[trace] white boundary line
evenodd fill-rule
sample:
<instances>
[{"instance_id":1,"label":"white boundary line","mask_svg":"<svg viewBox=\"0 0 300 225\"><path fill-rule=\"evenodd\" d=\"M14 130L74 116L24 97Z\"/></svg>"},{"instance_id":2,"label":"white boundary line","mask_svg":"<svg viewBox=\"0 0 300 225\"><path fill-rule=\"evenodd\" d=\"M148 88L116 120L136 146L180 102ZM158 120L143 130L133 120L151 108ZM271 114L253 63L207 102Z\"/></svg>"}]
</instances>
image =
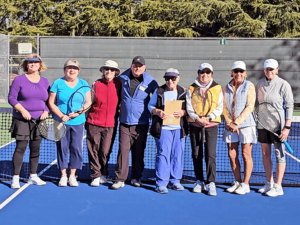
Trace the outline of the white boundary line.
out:
<instances>
[{"instance_id":1,"label":"white boundary line","mask_svg":"<svg viewBox=\"0 0 300 225\"><path fill-rule=\"evenodd\" d=\"M17 142L14 140L2 146L0 146L0 148L2 148L12 143Z\"/></svg>"},{"instance_id":2,"label":"white boundary line","mask_svg":"<svg viewBox=\"0 0 300 225\"><path fill-rule=\"evenodd\" d=\"M23 191L28 187L30 186L30 183L27 183L24 185L19 189L15 192L8 198L3 202L0 205L0 210L1 210L10 202ZM53 165L57 162L57 159L56 159L52 162L38 174L38 176L42 175L45 172Z\"/></svg>"}]
</instances>

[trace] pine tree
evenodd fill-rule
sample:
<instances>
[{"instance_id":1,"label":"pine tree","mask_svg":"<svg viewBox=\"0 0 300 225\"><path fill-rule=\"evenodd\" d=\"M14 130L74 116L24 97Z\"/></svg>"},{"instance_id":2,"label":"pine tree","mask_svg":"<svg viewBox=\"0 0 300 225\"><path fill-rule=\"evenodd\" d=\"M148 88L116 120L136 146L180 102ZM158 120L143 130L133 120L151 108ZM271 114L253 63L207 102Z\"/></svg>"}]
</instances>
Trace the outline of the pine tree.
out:
<instances>
[{"instance_id":1,"label":"pine tree","mask_svg":"<svg viewBox=\"0 0 300 225\"><path fill-rule=\"evenodd\" d=\"M127 0L34 0L0 0L0 32L5 34L18 35L46 35L107 36L130 37L147 37L151 36L168 37L215 37L219 36L226 37L300 37L300 19L299 6L300 0Z\"/></svg>"}]
</instances>

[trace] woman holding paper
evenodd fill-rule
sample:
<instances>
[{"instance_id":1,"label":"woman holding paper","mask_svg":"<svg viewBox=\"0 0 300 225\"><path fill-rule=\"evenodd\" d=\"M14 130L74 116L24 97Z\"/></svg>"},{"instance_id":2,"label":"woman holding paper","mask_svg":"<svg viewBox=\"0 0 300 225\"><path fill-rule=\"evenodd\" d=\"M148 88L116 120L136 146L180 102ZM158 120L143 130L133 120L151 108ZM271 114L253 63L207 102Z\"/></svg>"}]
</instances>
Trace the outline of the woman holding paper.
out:
<instances>
[{"instance_id":1,"label":"woman holding paper","mask_svg":"<svg viewBox=\"0 0 300 225\"><path fill-rule=\"evenodd\" d=\"M183 191L184 187L180 183L180 179L182 178L183 166L183 154L185 142L185 138L188 132L188 126L186 116L186 106L185 102L186 98L186 92L184 88L178 85L180 78L179 73L177 69L170 68L165 72L164 76L166 83L156 89L148 105L148 109L152 114L152 124L150 129L150 133L155 139L157 147L156 164L156 192L164 194L168 193L167 187L179 191ZM170 108L165 108L165 103L168 101L175 101L171 105L174 109L174 113L169 115L165 112L170 111ZM176 106L179 102L179 106L176 110ZM175 123L177 119L178 123Z\"/></svg>"}]
</instances>

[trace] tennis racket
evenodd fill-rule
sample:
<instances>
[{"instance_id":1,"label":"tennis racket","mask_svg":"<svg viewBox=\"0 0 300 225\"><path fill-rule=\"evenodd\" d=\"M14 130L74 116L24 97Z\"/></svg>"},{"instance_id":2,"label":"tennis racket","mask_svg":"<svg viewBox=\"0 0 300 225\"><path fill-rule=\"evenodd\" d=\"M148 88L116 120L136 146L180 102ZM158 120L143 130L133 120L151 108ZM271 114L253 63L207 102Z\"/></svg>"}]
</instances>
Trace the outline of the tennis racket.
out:
<instances>
[{"instance_id":1,"label":"tennis racket","mask_svg":"<svg viewBox=\"0 0 300 225\"><path fill-rule=\"evenodd\" d=\"M66 132L66 128L64 124L52 118L48 118L44 120L31 118L31 120L35 125L39 131L43 138L44 138L51 141L55 141L55 142L60 140L64 137ZM19 111L16 112L20 113Z\"/></svg>"},{"instance_id":2,"label":"tennis racket","mask_svg":"<svg viewBox=\"0 0 300 225\"><path fill-rule=\"evenodd\" d=\"M55 142L59 141L65 136L66 132L66 127L63 122L60 122L54 119L38 120L40 119L31 119L31 121L35 123L35 124L39 130L43 138L44 138L51 141L55 141Z\"/></svg>"},{"instance_id":3,"label":"tennis racket","mask_svg":"<svg viewBox=\"0 0 300 225\"><path fill-rule=\"evenodd\" d=\"M94 89L88 86L83 86L78 89L71 95L70 102L70 106L72 110L72 112L81 114L87 112L92 106L95 99L95 93Z\"/></svg>"},{"instance_id":4,"label":"tennis racket","mask_svg":"<svg viewBox=\"0 0 300 225\"><path fill-rule=\"evenodd\" d=\"M281 128L282 120L280 114L276 108L270 103L265 102L260 104L255 108L255 112L254 112L256 120L262 127L272 133L278 137L280 136L276 132L281 132ZM285 139L283 142L292 155L293 151L290 146Z\"/></svg>"},{"instance_id":5,"label":"tennis racket","mask_svg":"<svg viewBox=\"0 0 300 225\"><path fill-rule=\"evenodd\" d=\"M212 106L214 101L213 100L213 96L210 90L200 89L202 88L198 87L196 88L195 88L192 94L191 101L193 109L200 118L209 116L211 109ZM201 130L202 136L202 143L204 143L206 142L205 133L205 126L202 126Z\"/></svg>"}]
</instances>

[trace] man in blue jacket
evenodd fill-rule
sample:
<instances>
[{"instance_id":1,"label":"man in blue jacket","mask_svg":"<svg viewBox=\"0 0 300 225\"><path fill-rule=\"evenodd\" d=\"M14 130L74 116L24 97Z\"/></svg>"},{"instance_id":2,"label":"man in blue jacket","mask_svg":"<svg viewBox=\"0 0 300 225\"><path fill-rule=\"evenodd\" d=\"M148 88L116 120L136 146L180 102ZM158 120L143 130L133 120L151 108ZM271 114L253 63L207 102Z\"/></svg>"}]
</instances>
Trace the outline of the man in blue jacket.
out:
<instances>
[{"instance_id":1,"label":"man in blue jacket","mask_svg":"<svg viewBox=\"0 0 300 225\"><path fill-rule=\"evenodd\" d=\"M116 174L117 176L114 183L111 188L114 189L118 189L125 186L125 181L127 178L129 167L129 153L132 149L132 164L131 185L138 187L143 186L140 180L144 167L144 151L146 146L148 127L149 129L149 113L147 107L150 100L150 95L154 92L158 85L153 77L146 73L146 67L144 58L141 56L135 56L132 61L131 67L121 74L118 78L121 82L122 87L121 92L120 121L119 134L119 149L116 170Z\"/></svg>"}]
</instances>

